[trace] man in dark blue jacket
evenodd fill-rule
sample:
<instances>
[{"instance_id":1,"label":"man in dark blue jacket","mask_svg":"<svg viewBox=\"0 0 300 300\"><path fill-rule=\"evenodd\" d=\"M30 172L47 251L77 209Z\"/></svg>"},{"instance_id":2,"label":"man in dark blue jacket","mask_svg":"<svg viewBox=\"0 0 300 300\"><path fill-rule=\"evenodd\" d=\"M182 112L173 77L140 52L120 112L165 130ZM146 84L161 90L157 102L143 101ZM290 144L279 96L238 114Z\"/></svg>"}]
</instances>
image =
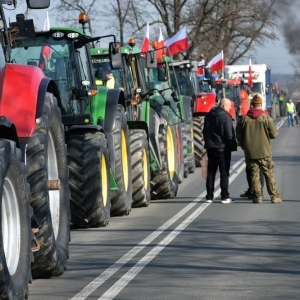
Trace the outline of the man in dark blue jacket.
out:
<instances>
[{"instance_id":1,"label":"man in dark blue jacket","mask_svg":"<svg viewBox=\"0 0 300 300\"><path fill-rule=\"evenodd\" d=\"M229 174L231 159L231 151L237 151L237 143L234 129L231 117L229 113L231 106L231 102L228 98L223 98L218 107L213 107L205 117L203 133L204 137L205 147L207 151L208 161L207 176L206 185L207 193L206 198L208 202L213 202L214 194L214 188L215 178L218 167L219 167L220 176L221 202L225 204L235 202L235 200L231 198L228 191L229 181Z\"/></svg>"}]
</instances>

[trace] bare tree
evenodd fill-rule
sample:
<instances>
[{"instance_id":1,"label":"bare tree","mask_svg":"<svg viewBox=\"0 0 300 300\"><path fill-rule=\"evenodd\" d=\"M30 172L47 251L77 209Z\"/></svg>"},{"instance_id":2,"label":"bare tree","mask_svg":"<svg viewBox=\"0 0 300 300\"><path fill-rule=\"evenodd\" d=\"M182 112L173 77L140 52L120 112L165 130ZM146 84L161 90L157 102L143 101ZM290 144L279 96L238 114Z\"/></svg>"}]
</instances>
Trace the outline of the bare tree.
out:
<instances>
[{"instance_id":1,"label":"bare tree","mask_svg":"<svg viewBox=\"0 0 300 300\"><path fill-rule=\"evenodd\" d=\"M236 62L249 51L262 44L267 40L271 40L276 39L274 31L279 12L275 9L275 5L279 0L182 0L145 0L149 3L156 9L161 18L156 22L164 24L165 30L168 38L174 35L181 27L186 26L190 43L190 52L195 58L199 52L205 52L208 60L222 50L228 59L227 63L231 64Z\"/></svg>"},{"instance_id":2,"label":"bare tree","mask_svg":"<svg viewBox=\"0 0 300 300\"><path fill-rule=\"evenodd\" d=\"M63 26L68 26L76 28L79 28L78 22L78 18L80 13L86 13L88 17L88 22L85 26L88 31L93 35L93 29L96 25L96 22L100 15L104 13L100 8L96 0L58 0L57 5L53 8L56 12L57 20L59 20Z\"/></svg>"}]
</instances>

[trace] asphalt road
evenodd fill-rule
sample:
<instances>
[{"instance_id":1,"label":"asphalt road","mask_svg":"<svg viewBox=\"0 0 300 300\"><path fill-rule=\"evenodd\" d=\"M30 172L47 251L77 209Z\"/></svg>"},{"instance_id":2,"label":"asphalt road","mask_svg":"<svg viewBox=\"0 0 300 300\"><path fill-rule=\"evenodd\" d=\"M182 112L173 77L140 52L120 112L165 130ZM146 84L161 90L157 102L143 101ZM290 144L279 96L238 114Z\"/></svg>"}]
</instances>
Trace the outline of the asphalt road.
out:
<instances>
[{"instance_id":1,"label":"asphalt road","mask_svg":"<svg viewBox=\"0 0 300 300\"><path fill-rule=\"evenodd\" d=\"M79 230L72 230L68 268L62 276L56 278L35 280L30 286L30 300L45 300L138 299L164 299L168 300L195 299L219 300L300 299L300 216L300 190L299 186L300 160L300 125L289 128L286 121L279 130L279 137L273 141L273 153L275 164L275 178L283 200L283 204L271 204L265 187L263 204L252 204L251 200L238 197L247 188L242 151L234 152L232 160L232 167L230 189L231 196L236 199L236 204L222 204L219 197L216 202L210 204L205 202L205 181L202 177L200 168L184 180L175 199L152 201L148 208L134 208L129 216L112 218L106 228Z\"/></svg>"}]
</instances>

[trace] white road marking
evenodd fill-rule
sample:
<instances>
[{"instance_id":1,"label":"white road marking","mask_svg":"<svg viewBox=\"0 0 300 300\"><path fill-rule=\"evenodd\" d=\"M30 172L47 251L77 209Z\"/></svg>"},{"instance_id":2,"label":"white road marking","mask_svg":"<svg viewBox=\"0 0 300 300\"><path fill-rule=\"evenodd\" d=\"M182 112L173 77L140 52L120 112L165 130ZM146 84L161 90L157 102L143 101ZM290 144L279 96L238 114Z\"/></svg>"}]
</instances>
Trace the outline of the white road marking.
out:
<instances>
[{"instance_id":1,"label":"white road marking","mask_svg":"<svg viewBox=\"0 0 300 300\"><path fill-rule=\"evenodd\" d=\"M179 219L205 197L207 191L205 191L196 198L189 204L170 219L147 237L123 256L111 266L102 273L72 298L69 300L84 300L99 287L108 279L129 261L155 239ZM239 160L232 167L233 170L238 167L244 160L244 157ZM220 179L216 180L216 186L219 185ZM215 195L218 196L220 192L219 189ZM232 176L237 176L237 173Z\"/></svg>"},{"instance_id":2,"label":"white road marking","mask_svg":"<svg viewBox=\"0 0 300 300\"><path fill-rule=\"evenodd\" d=\"M136 255L141 251L156 238L167 229L205 197L207 191L204 191L188 205L169 220L152 233L136 246L129 251L116 262L102 273L83 289L70 300L84 300L92 293L98 288L108 279L121 268ZM196 217L206 208L211 204L209 203L205 203L184 221L181 225L188 220L197 212L200 212ZM230 176L229 183L233 181L245 167L245 163L243 163L238 170L234 174ZM234 164L231 169L234 170L243 162L244 162L244 158L242 158ZM279 129L284 123L287 117L285 117L275 126ZM215 196L217 197L220 195L220 188L216 191ZM219 185L220 179L218 179L215 184L216 186ZM111 287L104 295L109 292L112 288ZM154 247L149 253L155 249ZM176 237L174 236L172 240ZM162 242L158 244L159 246Z\"/></svg>"},{"instance_id":3,"label":"white road marking","mask_svg":"<svg viewBox=\"0 0 300 300\"><path fill-rule=\"evenodd\" d=\"M211 204L206 202L205 202L195 211L188 217L178 226L150 251L125 274L108 290L97 300L110 300L117 296L122 289L126 287L129 282L145 267L146 267L149 262L153 259L178 235L196 218ZM245 163L243 163L237 171L237 173L233 174L230 178L229 182L230 184L245 167ZM219 196L221 190L219 188L216 193L216 197Z\"/></svg>"}]
</instances>

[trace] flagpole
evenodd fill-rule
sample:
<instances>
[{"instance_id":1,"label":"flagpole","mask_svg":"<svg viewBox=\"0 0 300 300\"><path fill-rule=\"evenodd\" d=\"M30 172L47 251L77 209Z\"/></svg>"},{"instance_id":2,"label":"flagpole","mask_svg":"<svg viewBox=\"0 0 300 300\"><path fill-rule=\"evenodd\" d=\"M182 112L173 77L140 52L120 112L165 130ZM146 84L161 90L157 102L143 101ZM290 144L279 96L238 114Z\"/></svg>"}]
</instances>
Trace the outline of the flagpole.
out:
<instances>
[{"instance_id":1,"label":"flagpole","mask_svg":"<svg viewBox=\"0 0 300 300\"><path fill-rule=\"evenodd\" d=\"M224 77L224 67L223 65L221 76L222 78L222 82L225 78ZM224 86L222 89L223 98L225 98L226 94ZM222 58L224 59L223 53L223 49L222 52ZM224 60L224 64L225 66L225 62Z\"/></svg>"}]
</instances>

